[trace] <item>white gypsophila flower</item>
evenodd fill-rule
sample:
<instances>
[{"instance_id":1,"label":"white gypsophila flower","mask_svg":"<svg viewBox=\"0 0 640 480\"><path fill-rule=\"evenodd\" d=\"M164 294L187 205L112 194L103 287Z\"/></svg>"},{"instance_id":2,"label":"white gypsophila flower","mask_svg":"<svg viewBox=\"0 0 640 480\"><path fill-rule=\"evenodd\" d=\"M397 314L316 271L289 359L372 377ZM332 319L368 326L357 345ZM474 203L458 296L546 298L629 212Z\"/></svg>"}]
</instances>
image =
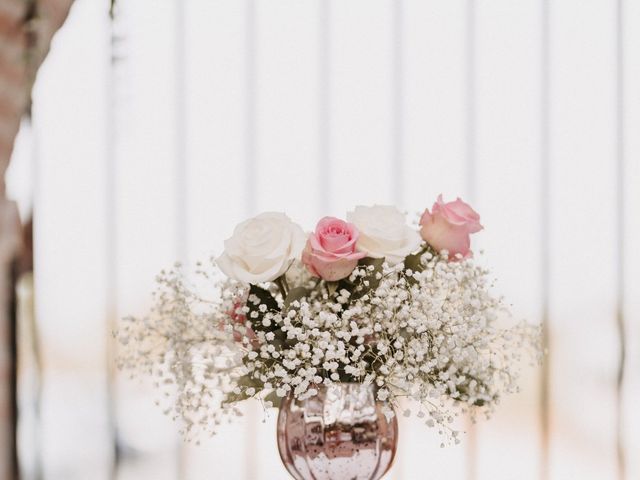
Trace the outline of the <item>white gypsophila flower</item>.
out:
<instances>
[{"instance_id":1,"label":"white gypsophila flower","mask_svg":"<svg viewBox=\"0 0 640 480\"><path fill-rule=\"evenodd\" d=\"M383 258L392 266L403 261L405 257L418 249L422 241L420 234L406 223L405 215L394 206L375 205L370 207L364 206L358 206L352 211L347 213L347 219L357 227L360 235L356 246L358 250L366 252L370 257Z\"/></svg>"},{"instance_id":2,"label":"white gypsophila flower","mask_svg":"<svg viewBox=\"0 0 640 480\"><path fill-rule=\"evenodd\" d=\"M289 395L301 401L318 395L319 389L340 382L356 382L373 386L386 416L393 417L395 411L416 415L426 426L435 428L450 443L459 443L456 420L461 414L489 416L504 395L516 391L521 360L540 357L539 329L523 323L515 324L500 299L491 294L488 272L469 259L450 262L446 253L436 254L426 250L412 271L384 262L377 272L372 265L356 267L351 276L351 290L341 289L332 293L321 285L316 289L305 277L292 275L290 280L298 280L295 298L285 305L285 299L275 288L259 290L232 279L216 280L217 275L199 264L195 277L186 281L179 269L161 273L158 278L159 286L152 311L144 318L126 318L117 335L120 342L119 367L152 375L170 403L164 412L181 421L186 438L196 438L200 431L215 432L225 417L238 414L238 403L253 397L268 406ZM399 399L410 401L410 409L400 410ZM195 288L198 278L204 290Z\"/></svg>"},{"instance_id":3,"label":"white gypsophila flower","mask_svg":"<svg viewBox=\"0 0 640 480\"><path fill-rule=\"evenodd\" d=\"M290 220L285 214L276 212L266 212L240 223L234 230L233 236L225 241L225 251L217 260L217 265L228 277L245 283L256 284L274 280L284 274L294 260L299 258L306 241L306 235L300 226Z\"/></svg>"}]
</instances>

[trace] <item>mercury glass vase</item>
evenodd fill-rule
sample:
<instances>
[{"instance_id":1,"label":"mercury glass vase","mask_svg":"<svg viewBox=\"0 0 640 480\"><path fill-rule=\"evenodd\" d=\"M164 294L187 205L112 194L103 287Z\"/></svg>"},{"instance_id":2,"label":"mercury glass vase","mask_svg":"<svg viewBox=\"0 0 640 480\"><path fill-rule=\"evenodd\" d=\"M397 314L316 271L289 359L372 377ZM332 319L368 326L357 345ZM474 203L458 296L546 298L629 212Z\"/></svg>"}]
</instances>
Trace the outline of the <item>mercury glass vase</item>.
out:
<instances>
[{"instance_id":1,"label":"mercury glass vase","mask_svg":"<svg viewBox=\"0 0 640 480\"><path fill-rule=\"evenodd\" d=\"M395 456L398 438L398 428L396 416L388 420L382 412L383 403L376 401L374 386L356 383L341 383L326 387L321 387L317 395L301 402L290 396L284 399L279 412L277 430L278 447L282 461L291 476L297 480L378 480L390 469Z\"/></svg>"}]
</instances>

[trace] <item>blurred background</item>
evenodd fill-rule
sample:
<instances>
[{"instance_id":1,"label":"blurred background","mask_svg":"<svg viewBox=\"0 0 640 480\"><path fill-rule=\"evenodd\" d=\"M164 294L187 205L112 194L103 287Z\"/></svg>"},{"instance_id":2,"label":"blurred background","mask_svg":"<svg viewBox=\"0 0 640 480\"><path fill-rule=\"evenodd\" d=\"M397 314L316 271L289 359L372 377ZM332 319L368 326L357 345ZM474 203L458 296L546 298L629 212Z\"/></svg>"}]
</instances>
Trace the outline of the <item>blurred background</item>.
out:
<instances>
[{"instance_id":1,"label":"blurred background","mask_svg":"<svg viewBox=\"0 0 640 480\"><path fill-rule=\"evenodd\" d=\"M516 317L543 324L549 352L543 367L525 372L521 394L505 398L494 420L470 426L460 446L439 449L440 439L415 419L402 419L400 450L390 480L507 480L640 479L640 248L640 2L622 0L78 0L3 0L0 4L0 180L0 222L0 478L61 480L202 479L274 480L287 478L276 451L274 412L265 419L257 406L248 406L244 417L199 446L182 443L175 424L154 405L154 388L114 372L111 333L121 316L146 312L156 272L179 259L189 264L219 251L237 222L262 210L281 210L310 230L322 215L342 216L356 204L393 203L412 213L430 207L438 194L463 197L479 211L486 229L473 240L481 262L491 267L497 293L506 295Z\"/></svg>"}]
</instances>

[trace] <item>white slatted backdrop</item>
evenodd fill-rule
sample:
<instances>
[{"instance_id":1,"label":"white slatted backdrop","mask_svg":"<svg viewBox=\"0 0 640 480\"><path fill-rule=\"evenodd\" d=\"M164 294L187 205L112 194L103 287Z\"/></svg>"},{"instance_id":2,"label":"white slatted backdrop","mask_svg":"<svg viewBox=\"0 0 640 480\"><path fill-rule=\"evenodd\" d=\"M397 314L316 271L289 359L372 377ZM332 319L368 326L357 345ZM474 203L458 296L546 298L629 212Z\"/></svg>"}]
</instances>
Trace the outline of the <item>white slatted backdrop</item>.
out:
<instances>
[{"instance_id":1,"label":"white slatted backdrop","mask_svg":"<svg viewBox=\"0 0 640 480\"><path fill-rule=\"evenodd\" d=\"M321 215L342 216L355 204L394 203L416 213L432 203L438 193L468 198L481 214L486 230L474 239L497 278L496 291L507 296L517 316L544 323L549 345L547 364L523 377L522 393L505 399L494 419L471 428L460 446L440 449L437 436L414 420L403 419L399 458L388 478L395 480L503 480L640 479L640 182L640 2L619 0L130 0L118 2L110 20L108 0L77 0L45 63L35 89L32 131L24 131L14 158L14 184L31 158L35 158L35 187L37 308L45 367L41 432L44 479L264 480L285 479L275 445L275 419L249 405L244 418L198 446L181 444L175 425L153 406L154 390L113 375L108 333L119 316L145 312L156 272L179 258L192 263L217 251L239 220L263 210L283 210L310 230ZM32 447L23 439L23 454Z\"/></svg>"}]
</instances>

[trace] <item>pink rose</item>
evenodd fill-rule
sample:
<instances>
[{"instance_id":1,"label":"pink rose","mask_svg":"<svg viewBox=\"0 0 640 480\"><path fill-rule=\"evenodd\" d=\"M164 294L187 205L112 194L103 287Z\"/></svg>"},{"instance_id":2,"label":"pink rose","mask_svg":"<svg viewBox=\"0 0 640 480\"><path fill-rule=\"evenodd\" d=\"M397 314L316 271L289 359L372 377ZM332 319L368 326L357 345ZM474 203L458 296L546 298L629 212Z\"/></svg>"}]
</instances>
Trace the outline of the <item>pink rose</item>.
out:
<instances>
[{"instance_id":1,"label":"pink rose","mask_svg":"<svg viewBox=\"0 0 640 480\"><path fill-rule=\"evenodd\" d=\"M324 217L317 224L315 233L309 235L302 257L303 262L312 274L328 281L337 281L350 275L357 265L358 260L366 256L366 252L356 252L356 245L359 235L358 231L354 225L339 219L331 217Z\"/></svg>"},{"instance_id":2,"label":"pink rose","mask_svg":"<svg viewBox=\"0 0 640 480\"><path fill-rule=\"evenodd\" d=\"M420 220L422 238L438 251L447 250L451 259L458 253L467 258L471 256L470 243L470 234L478 232L483 228L480 222L480 217L469 205L458 198L453 202L445 203L439 194L437 201L432 208L432 212L426 209Z\"/></svg>"}]
</instances>

